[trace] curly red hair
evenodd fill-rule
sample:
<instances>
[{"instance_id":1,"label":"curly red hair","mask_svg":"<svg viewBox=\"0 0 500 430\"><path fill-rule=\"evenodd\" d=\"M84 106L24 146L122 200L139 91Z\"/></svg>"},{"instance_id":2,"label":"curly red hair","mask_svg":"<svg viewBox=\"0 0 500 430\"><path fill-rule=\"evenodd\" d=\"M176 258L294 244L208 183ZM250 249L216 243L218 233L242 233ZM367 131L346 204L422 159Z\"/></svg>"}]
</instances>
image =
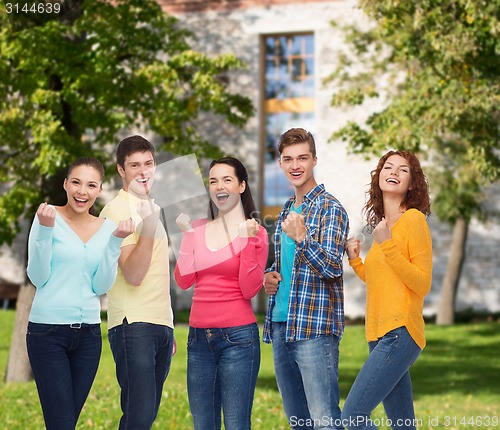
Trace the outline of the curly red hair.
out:
<instances>
[{"instance_id":1,"label":"curly red hair","mask_svg":"<svg viewBox=\"0 0 500 430\"><path fill-rule=\"evenodd\" d=\"M395 151L391 150L381 157L375 170L371 171L371 181L369 190L367 192L368 200L363 209L367 220L367 226L373 230L384 216L383 197L379 184L380 173L385 163L390 156L394 155L398 155L404 158L409 164L411 181L410 188L406 194L400 206L406 210L413 208L417 209L427 216L431 215L430 206L429 186L418 159L413 153L402 150Z\"/></svg>"}]
</instances>

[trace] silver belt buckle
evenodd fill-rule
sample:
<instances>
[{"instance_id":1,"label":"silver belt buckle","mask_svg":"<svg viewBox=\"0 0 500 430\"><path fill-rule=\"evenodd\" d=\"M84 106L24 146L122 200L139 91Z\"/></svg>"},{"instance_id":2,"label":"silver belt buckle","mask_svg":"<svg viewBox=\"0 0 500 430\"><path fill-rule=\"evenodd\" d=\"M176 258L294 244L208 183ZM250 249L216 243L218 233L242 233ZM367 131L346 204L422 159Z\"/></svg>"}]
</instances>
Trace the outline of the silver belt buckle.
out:
<instances>
[{"instance_id":1,"label":"silver belt buckle","mask_svg":"<svg viewBox=\"0 0 500 430\"><path fill-rule=\"evenodd\" d=\"M70 328L75 329L81 329L82 323L72 323L71 325L70 323Z\"/></svg>"}]
</instances>

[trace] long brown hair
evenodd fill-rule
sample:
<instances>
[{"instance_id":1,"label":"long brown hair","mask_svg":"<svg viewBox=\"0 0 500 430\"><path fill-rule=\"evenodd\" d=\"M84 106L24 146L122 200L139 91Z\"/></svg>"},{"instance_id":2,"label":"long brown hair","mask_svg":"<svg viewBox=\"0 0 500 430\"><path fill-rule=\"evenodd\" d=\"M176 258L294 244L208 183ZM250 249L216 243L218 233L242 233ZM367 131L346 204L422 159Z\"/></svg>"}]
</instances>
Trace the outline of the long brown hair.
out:
<instances>
[{"instance_id":1,"label":"long brown hair","mask_svg":"<svg viewBox=\"0 0 500 430\"><path fill-rule=\"evenodd\" d=\"M367 226L370 230L376 227L384 215L383 199L382 190L380 189L379 182L380 173L387 159L393 155L398 155L404 158L408 162L410 170L410 187L402 201L400 207L406 210L413 208L418 210L427 216L431 215L430 206L429 186L418 159L413 153L402 150L395 151L391 150L381 157L375 170L371 171L371 181L369 190L367 192L368 200L363 209L367 222Z\"/></svg>"}]
</instances>

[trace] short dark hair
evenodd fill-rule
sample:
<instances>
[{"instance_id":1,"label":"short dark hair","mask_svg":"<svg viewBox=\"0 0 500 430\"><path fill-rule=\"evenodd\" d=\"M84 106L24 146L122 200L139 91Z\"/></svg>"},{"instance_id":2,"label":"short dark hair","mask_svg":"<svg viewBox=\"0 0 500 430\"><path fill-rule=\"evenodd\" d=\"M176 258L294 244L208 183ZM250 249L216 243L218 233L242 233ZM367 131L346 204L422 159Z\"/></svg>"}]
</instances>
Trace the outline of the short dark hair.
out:
<instances>
[{"instance_id":1,"label":"short dark hair","mask_svg":"<svg viewBox=\"0 0 500 430\"><path fill-rule=\"evenodd\" d=\"M316 156L316 151L315 142L314 138L311 133L302 128L292 128L282 134L279 139L278 146L278 151L281 157L284 148L296 144L308 143L310 151L314 159Z\"/></svg>"},{"instance_id":2,"label":"short dark hair","mask_svg":"<svg viewBox=\"0 0 500 430\"><path fill-rule=\"evenodd\" d=\"M121 140L117 148L116 153L116 158L117 164L124 168L124 165L126 157L134 153L139 152L143 152L150 151L152 155L154 160L156 161L155 154L155 148L148 140L143 137L139 135L132 135Z\"/></svg>"},{"instance_id":3,"label":"short dark hair","mask_svg":"<svg viewBox=\"0 0 500 430\"><path fill-rule=\"evenodd\" d=\"M244 190L240 197L246 219L259 219L255 204L252 195L248 181L248 173L241 161L233 157L224 157L217 160L213 160L210 164L209 169L218 164L225 164L234 168L238 181L240 184L244 181L246 185ZM214 220L218 213L218 209L210 198L209 207L209 217Z\"/></svg>"}]
</instances>

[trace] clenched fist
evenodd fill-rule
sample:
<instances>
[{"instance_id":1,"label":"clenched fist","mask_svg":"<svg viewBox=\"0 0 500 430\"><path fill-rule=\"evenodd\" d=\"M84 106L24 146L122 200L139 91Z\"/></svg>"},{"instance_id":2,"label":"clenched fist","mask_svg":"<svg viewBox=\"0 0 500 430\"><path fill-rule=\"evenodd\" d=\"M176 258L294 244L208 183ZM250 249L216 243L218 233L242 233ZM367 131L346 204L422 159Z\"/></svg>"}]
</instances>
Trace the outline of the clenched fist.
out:
<instances>
[{"instance_id":1,"label":"clenched fist","mask_svg":"<svg viewBox=\"0 0 500 430\"><path fill-rule=\"evenodd\" d=\"M353 260L359 257L360 253L360 241L352 237L347 240L346 247L346 249L349 260Z\"/></svg>"},{"instance_id":2,"label":"clenched fist","mask_svg":"<svg viewBox=\"0 0 500 430\"><path fill-rule=\"evenodd\" d=\"M382 219L373 231L373 234L375 239L377 243L381 243L387 240L392 238L392 233L385 218L382 218Z\"/></svg>"},{"instance_id":3,"label":"clenched fist","mask_svg":"<svg viewBox=\"0 0 500 430\"><path fill-rule=\"evenodd\" d=\"M116 237L121 238L125 238L131 234L133 233L135 225L134 221L130 217L129 219L120 221L117 228L116 228L112 234Z\"/></svg>"},{"instance_id":4,"label":"clenched fist","mask_svg":"<svg viewBox=\"0 0 500 430\"><path fill-rule=\"evenodd\" d=\"M269 272L264 274L264 288L266 293L270 295L275 295L278 289L279 283L282 279L279 273L275 271L271 272Z\"/></svg>"},{"instance_id":5,"label":"clenched fist","mask_svg":"<svg viewBox=\"0 0 500 430\"><path fill-rule=\"evenodd\" d=\"M55 223L56 211L55 207L44 202L39 207L37 211L37 216L39 220L40 225L47 227L54 227Z\"/></svg>"},{"instance_id":6,"label":"clenched fist","mask_svg":"<svg viewBox=\"0 0 500 430\"><path fill-rule=\"evenodd\" d=\"M143 226L141 236L151 237L155 234L159 219L160 215L161 208L150 199L144 199L138 204L137 211L143 220Z\"/></svg>"},{"instance_id":7,"label":"clenched fist","mask_svg":"<svg viewBox=\"0 0 500 430\"><path fill-rule=\"evenodd\" d=\"M259 223L254 219L248 219L240 224L238 233L240 237L244 238L255 237L256 237L259 231Z\"/></svg>"},{"instance_id":8,"label":"clenched fist","mask_svg":"<svg viewBox=\"0 0 500 430\"><path fill-rule=\"evenodd\" d=\"M186 213L182 213L176 218L176 222L178 226L182 232L188 231L192 231L193 230L190 217Z\"/></svg>"},{"instance_id":9,"label":"clenched fist","mask_svg":"<svg viewBox=\"0 0 500 430\"><path fill-rule=\"evenodd\" d=\"M292 211L288 215L282 223L282 229L286 235L298 243L302 242L306 236L306 231L304 219L304 216Z\"/></svg>"}]
</instances>

